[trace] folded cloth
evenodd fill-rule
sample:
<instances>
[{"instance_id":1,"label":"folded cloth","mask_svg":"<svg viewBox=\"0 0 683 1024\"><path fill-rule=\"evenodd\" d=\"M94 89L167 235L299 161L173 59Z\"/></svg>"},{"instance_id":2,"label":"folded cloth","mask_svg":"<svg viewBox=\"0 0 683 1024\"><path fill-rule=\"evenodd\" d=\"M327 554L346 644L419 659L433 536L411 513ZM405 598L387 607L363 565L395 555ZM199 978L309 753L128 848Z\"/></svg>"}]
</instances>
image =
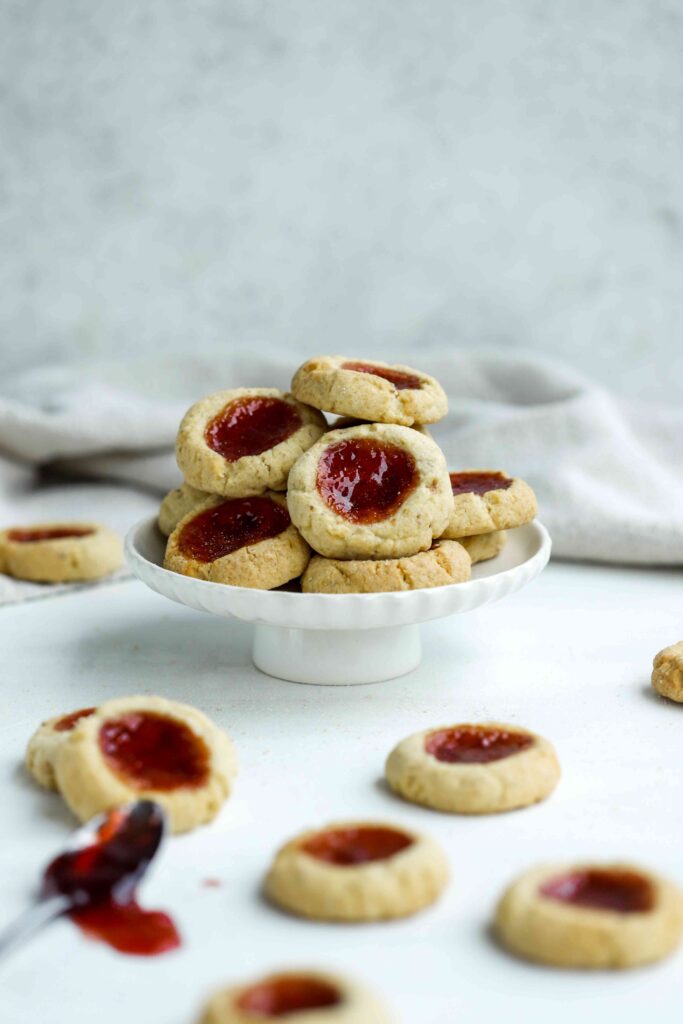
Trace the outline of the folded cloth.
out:
<instances>
[{"instance_id":1,"label":"folded cloth","mask_svg":"<svg viewBox=\"0 0 683 1024\"><path fill-rule=\"evenodd\" d=\"M674 408L654 407L622 400L571 370L534 355L496 351L472 352L436 346L425 349L421 360L395 349L391 360L416 363L439 379L449 395L449 418L431 429L448 457L450 468L499 468L529 481L539 497L540 515L553 536L555 557L603 562L683 565L683 412ZM3 382L0 397L0 454L5 456L5 481L23 467L23 473L48 465L60 472L126 484L115 501L108 486L106 508L113 508L119 521L155 503L130 489L143 488L158 495L180 483L172 448L179 417L190 402L220 387L271 385L286 388L294 370L307 354L262 348L258 354L222 351L196 357L137 362L126 367L42 370ZM10 489L0 506L3 522L34 520L42 491L32 488L33 502L25 501L26 480ZM91 492L80 482L82 518L93 517L103 492L93 484ZM48 511L54 517L59 493L53 482Z\"/></svg>"}]
</instances>

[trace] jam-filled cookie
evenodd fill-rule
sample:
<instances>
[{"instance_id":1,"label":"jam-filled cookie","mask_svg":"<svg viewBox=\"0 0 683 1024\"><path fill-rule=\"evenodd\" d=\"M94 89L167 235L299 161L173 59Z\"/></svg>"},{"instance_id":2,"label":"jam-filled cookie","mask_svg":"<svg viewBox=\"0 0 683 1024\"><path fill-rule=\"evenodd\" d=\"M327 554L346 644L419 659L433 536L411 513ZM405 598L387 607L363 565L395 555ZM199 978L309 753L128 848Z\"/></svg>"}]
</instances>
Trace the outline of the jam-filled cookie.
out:
<instances>
[{"instance_id":1,"label":"jam-filled cookie","mask_svg":"<svg viewBox=\"0 0 683 1024\"><path fill-rule=\"evenodd\" d=\"M42 786L51 790L57 790L55 775L55 763L58 750L68 734L80 720L93 714L97 708L87 707L65 714L51 718L42 723L30 739L26 750L25 761L26 768L33 778Z\"/></svg>"},{"instance_id":2,"label":"jam-filled cookie","mask_svg":"<svg viewBox=\"0 0 683 1024\"><path fill-rule=\"evenodd\" d=\"M495 558L503 549L507 540L507 535L504 530L471 536L461 537L458 542L463 546L470 556L472 565Z\"/></svg>"},{"instance_id":3,"label":"jam-filled cookie","mask_svg":"<svg viewBox=\"0 0 683 1024\"><path fill-rule=\"evenodd\" d=\"M180 487L168 492L162 501L159 510L157 521L160 532L168 537L180 522L188 513L214 496L207 492L199 490L184 482Z\"/></svg>"},{"instance_id":4,"label":"jam-filled cookie","mask_svg":"<svg viewBox=\"0 0 683 1024\"><path fill-rule=\"evenodd\" d=\"M325 557L343 559L371 559L398 558L431 548L433 539L442 534L448 522L453 500L444 456L434 441L408 428L389 424L372 424L328 433L298 460L290 474L287 499L292 521L314 550Z\"/></svg>"},{"instance_id":5,"label":"jam-filled cookie","mask_svg":"<svg viewBox=\"0 0 683 1024\"><path fill-rule=\"evenodd\" d=\"M547 740L521 727L492 722L475 724L459 724L420 731L401 741L390 754L385 765L386 780L392 789L409 801L445 812L467 814L482 814L502 812L530 805L549 797L560 778L560 767L554 748Z\"/></svg>"},{"instance_id":6,"label":"jam-filled cookie","mask_svg":"<svg viewBox=\"0 0 683 1024\"><path fill-rule=\"evenodd\" d=\"M367 560L339 560L313 556L301 580L303 592L330 593L370 593L411 590L436 587L464 582L470 579L471 562L469 555L462 545L455 541L436 541L429 551L397 559Z\"/></svg>"},{"instance_id":7,"label":"jam-filled cookie","mask_svg":"<svg viewBox=\"0 0 683 1024\"><path fill-rule=\"evenodd\" d=\"M385 1009L371 993L351 980L317 970L301 969L280 972L216 992L206 1005L199 1024L252 1024L256 1021L283 1017L291 1024L388 1024L390 1019Z\"/></svg>"},{"instance_id":8,"label":"jam-filled cookie","mask_svg":"<svg viewBox=\"0 0 683 1024\"><path fill-rule=\"evenodd\" d=\"M425 373L400 364L392 365L375 361L353 359L340 356L319 356L307 361L297 370L291 384L292 392L296 398L322 410L367 421L400 424L406 426L436 422L446 415L448 408L447 397L438 381Z\"/></svg>"},{"instance_id":9,"label":"jam-filled cookie","mask_svg":"<svg viewBox=\"0 0 683 1024\"><path fill-rule=\"evenodd\" d=\"M329 430L348 429L352 427L369 425L373 421L367 420L362 420L355 417L341 416L336 418L329 426ZM426 425L415 423L410 425L412 429L426 436L432 436Z\"/></svg>"},{"instance_id":10,"label":"jam-filled cookie","mask_svg":"<svg viewBox=\"0 0 683 1024\"><path fill-rule=\"evenodd\" d=\"M515 528L531 521L537 513L537 503L535 495L530 486L519 478L512 478L497 470L469 470L449 474L453 498L450 519L443 535L446 539L458 539L462 537Z\"/></svg>"},{"instance_id":11,"label":"jam-filled cookie","mask_svg":"<svg viewBox=\"0 0 683 1024\"><path fill-rule=\"evenodd\" d=\"M658 960L670 954L679 943L683 926L683 906L681 894L674 885L650 872L631 864L609 864L546 865L531 870L515 881L502 896L496 911L496 929L501 942L515 954L530 960L555 966L578 968L628 968Z\"/></svg>"},{"instance_id":12,"label":"jam-filled cookie","mask_svg":"<svg viewBox=\"0 0 683 1024\"><path fill-rule=\"evenodd\" d=\"M661 695L677 702L683 702L683 640L660 651L654 658L652 675L651 680L653 688Z\"/></svg>"},{"instance_id":13,"label":"jam-filled cookie","mask_svg":"<svg viewBox=\"0 0 683 1024\"><path fill-rule=\"evenodd\" d=\"M235 752L230 738L206 716L196 708L159 697L134 696L107 701L88 717L83 717L67 735L57 751L55 766L56 785L69 807L82 821L119 804L141 799L150 799L164 806L173 832L184 832L212 820L230 794L237 769Z\"/></svg>"},{"instance_id":14,"label":"jam-filled cookie","mask_svg":"<svg viewBox=\"0 0 683 1024\"><path fill-rule=\"evenodd\" d=\"M274 589L301 575L310 558L310 549L292 524L284 495L272 492L246 498L225 499L214 497L186 515L175 528L168 540L164 563L165 568L188 576L229 585L260 589Z\"/></svg>"},{"instance_id":15,"label":"jam-filled cookie","mask_svg":"<svg viewBox=\"0 0 683 1024\"><path fill-rule=\"evenodd\" d=\"M268 490L285 490L290 469L299 456L311 446L326 430L326 421L319 411L297 401L290 395L273 388L240 388L218 392L203 399L190 408L181 422L176 443L176 459L187 483L201 490L230 497L238 497L260 494Z\"/></svg>"},{"instance_id":16,"label":"jam-filled cookie","mask_svg":"<svg viewBox=\"0 0 683 1024\"><path fill-rule=\"evenodd\" d=\"M9 528L0 532L0 571L17 578L38 582L74 582L98 579L111 573L122 565L123 556L121 540L115 532L99 524L79 522L61 522Z\"/></svg>"},{"instance_id":17,"label":"jam-filled cookie","mask_svg":"<svg viewBox=\"0 0 683 1024\"><path fill-rule=\"evenodd\" d=\"M270 899L280 907L306 918L334 921L371 921L409 916L432 904L440 895L448 881L448 864L440 847L432 840L403 827L372 822L334 823L320 830L305 832L288 842L277 854L266 879L265 890Z\"/></svg>"}]
</instances>

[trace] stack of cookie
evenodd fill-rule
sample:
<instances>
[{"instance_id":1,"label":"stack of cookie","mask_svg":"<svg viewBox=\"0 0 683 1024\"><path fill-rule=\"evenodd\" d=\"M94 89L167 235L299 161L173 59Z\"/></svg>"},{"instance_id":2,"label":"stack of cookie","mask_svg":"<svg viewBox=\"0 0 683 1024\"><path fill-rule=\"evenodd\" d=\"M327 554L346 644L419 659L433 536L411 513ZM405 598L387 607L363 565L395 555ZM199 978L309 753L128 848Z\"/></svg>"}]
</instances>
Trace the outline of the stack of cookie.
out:
<instances>
[{"instance_id":1,"label":"stack of cookie","mask_svg":"<svg viewBox=\"0 0 683 1024\"><path fill-rule=\"evenodd\" d=\"M472 563L499 554L508 530L530 521L536 513L536 499L530 486L495 469L449 472L444 455L425 427L447 415L447 398L437 380L410 367L336 357L311 358L295 372L290 394L267 388L244 388L219 392L193 405L180 424L176 453L185 483L165 497L159 512L159 527L168 537L165 568L199 578L239 586L272 589L300 578L303 592L334 593L367 593L435 587L469 580ZM323 412L342 417L329 425Z\"/></svg>"}]
</instances>

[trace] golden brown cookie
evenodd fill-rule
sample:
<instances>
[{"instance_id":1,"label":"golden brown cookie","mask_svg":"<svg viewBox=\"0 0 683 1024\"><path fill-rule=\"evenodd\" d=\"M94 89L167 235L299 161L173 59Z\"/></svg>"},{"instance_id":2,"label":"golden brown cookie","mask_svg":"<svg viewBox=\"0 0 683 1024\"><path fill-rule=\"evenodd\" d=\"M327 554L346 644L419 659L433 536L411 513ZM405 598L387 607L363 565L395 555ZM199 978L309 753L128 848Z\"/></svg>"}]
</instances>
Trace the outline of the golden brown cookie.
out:
<instances>
[{"instance_id":1,"label":"golden brown cookie","mask_svg":"<svg viewBox=\"0 0 683 1024\"><path fill-rule=\"evenodd\" d=\"M481 814L496 813L530 805L548 797L555 788L560 776L560 767L554 748L546 739L518 726L492 722L475 724L458 724L420 731L401 741L390 754L385 765L386 780L392 789L409 801L441 811L464 814Z\"/></svg>"},{"instance_id":2,"label":"golden brown cookie","mask_svg":"<svg viewBox=\"0 0 683 1024\"><path fill-rule=\"evenodd\" d=\"M398 559L370 560L345 560L327 559L317 555L312 558L302 578L302 591L318 593L369 593L411 590L443 586L470 580L471 557L457 541L436 541L428 551Z\"/></svg>"},{"instance_id":3,"label":"golden brown cookie","mask_svg":"<svg viewBox=\"0 0 683 1024\"><path fill-rule=\"evenodd\" d=\"M214 994L205 1007L200 1024L251 1024L255 1021L283 1017L291 1024L388 1024L390 1019L385 1009L372 994L352 981L326 972L306 969L281 972L246 983L220 990Z\"/></svg>"},{"instance_id":4,"label":"golden brown cookie","mask_svg":"<svg viewBox=\"0 0 683 1024\"><path fill-rule=\"evenodd\" d=\"M98 524L79 522L60 522L8 528L0 532L0 571L17 578L38 582L73 582L99 579L119 568L123 559L122 545L119 536L111 530Z\"/></svg>"},{"instance_id":5,"label":"golden brown cookie","mask_svg":"<svg viewBox=\"0 0 683 1024\"><path fill-rule=\"evenodd\" d=\"M181 520L190 512L214 496L207 492L199 490L184 482L180 487L168 492L160 505L157 522L160 531L168 538Z\"/></svg>"},{"instance_id":6,"label":"golden brown cookie","mask_svg":"<svg viewBox=\"0 0 683 1024\"><path fill-rule=\"evenodd\" d=\"M463 546L470 556L472 565L495 558L503 549L507 540L507 533L503 530L471 536L461 537L458 542Z\"/></svg>"},{"instance_id":7,"label":"golden brown cookie","mask_svg":"<svg viewBox=\"0 0 683 1024\"><path fill-rule=\"evenodd\" d=\"M400 364L392 365L375 361L351 359L341 356L319 356L305 362L296 372L291 385L294 396L318 409L367 421L400 424L406 426L436 422L446 415L448 408L447 398L440 384L431 376Z\"/></svg>"},{"instance_id":8,"label":"golden brown cookie","mask_svg":"<svg viewBox=\"0 0 683 1024\"><path fill-rule=\"evenodd\" d=\"M367 420L362 420L355 417L341 416L335 419L329 426L328 430L333 430L348 429L352 427L369 425L373 421ZM415 430L425 436L432 437L431 433L425 425L417 423L411 424L411 429Z\"/></svg>"},{"instance_id":9,"label":"golden brown cookie","mask_svg":"<svg viewBox=\"0 0 683 1024\"><path fill-rule=\"evenodd\" d=\"M432 904L440 895L448 881L448 864L440 847L432 840L403 827L372 822L346 822L332 824L320 830L307 831L288 842L277 854L266 879L265 888L267 896L280 907L303 917L333 921L371 921L409 916Z\"/></svg>"},{"instance_id":10,"label":"golden brown cookie","mask_svg":"<svg viewBox=\"0 0 683 1024\"><path fill-rule=\"evenodd\" d=\"M55 763L56 784L69 807L82 822L118 804L148 798L162 805L168 815L172 832L184 832L212 820L230 794L237 769L235 752L230 738L206 716L194 707L159 697L133 696L108 701L88 717L81 718L59 746Z\"/></svg>"},{"instance_id":11,"label":"golden brown cookie","mask_svg":"<svg viewBox=\"0 0 683 1024\"><path fill-rule=\"evenodd\" d=\"M496 929L501 942L514 953L527 959L555 966L578 968L628 968L658 960L670 954L679 943L683 926L683 905L680 891L669 882L642 868L627 864L544 865L529 871L513 883L502 896L496 911Z\"/></svg>"},{"instance_id":12,"label":"golden brown cookie","mask_svg":"<svg viewBox=\"0 0 683 1024\"><path fill-rule=\"evenodd\" d=\"M284 495L272 491L264 495L232 499L212 498L190 512L181 520L169 538L163 567L181 574L222 584L259 589L274 589L301 575L310 559L310 549L291 522Z\"/></svg>"},{"instance_id":13,"label":"golden brown cookie","mask_svg":"<svg viewBox=\"0 0 683 1024\"><path fill-rule=\"evenodd\" d=\"M661 650L654 658L651 680L653 688L661 695L677 702L683 702L683 640Z\"/></svg>"},{"instance_id":14,"label":"golden brown cookie","mask_svg":"<svg viewBox=\"0 0 683 1024\"><path fill-rule=\"evenodd\" d=\"M520 479L510 477L496 470L468 470L449 474L453 496L450 519L442 537L449 539L458 539L462 537L515 528L532 520L537 512L536 496L530 486Z\"/></svg>"},{"instance_id":15,"label":"golden brown cookie","mask_svg":"<svg viewBox=\"0 0 683 1024\"><path fill-rule=\"evenodd\" d=\"M42 786L51 790L57 790L54 768L58 749L68 734L82 718L87 717L94 713L97 708L89 707L48 719L42 723L29 740L25 757L25 766L34 779Z\"/></svg>"},{"instance_id":16,"label":"golden brown cookie","mask_svg":"<svg viewBox=\"0 0 683 1024\"><path fill-rule=\"evenodd\" d=\"M328 433L297 461L290 474L287 500L292 521L313 549L325 557L341 559L379 559L403 557L431 547L433 539L445 530L452 507L452 496L444 456L434 441L408 428L390 424L373 424Z\"/></svg>"},{"instance_id":17,"label":"golden brown cookie","mask_svg":"<svg viewBox=\"0 0 683 1024\"><path fill-rule=\"evenodd\" d=\"M215 393L194 404L181 421L176 444L176 459L187 483L200 490L229 497L242 497L260 494L268 490L285 491L291 465L325 432L327 424L320 412L295 400L292 396L273 388L238 388Z\"/></svg>"}]
</instances>

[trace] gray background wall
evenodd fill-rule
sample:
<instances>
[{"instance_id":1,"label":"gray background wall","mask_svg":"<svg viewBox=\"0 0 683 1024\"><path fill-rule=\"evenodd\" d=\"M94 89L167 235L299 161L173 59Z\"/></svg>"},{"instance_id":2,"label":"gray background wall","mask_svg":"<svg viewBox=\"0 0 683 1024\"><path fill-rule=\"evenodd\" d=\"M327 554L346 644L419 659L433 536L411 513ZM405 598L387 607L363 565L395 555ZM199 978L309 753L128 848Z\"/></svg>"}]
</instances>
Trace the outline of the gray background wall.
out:
<instances>
[{"instance_id":1,"label":"gray background wall","mask_svg":"<svg viewBox=\"0 0 683 1024\"><path fill-rule=\"evenodd\" d=\"M139 353L271 342L310 349L386 354L421 351L431 346L489 344L531 347L559 356L634 395L676 400L683 366L683 5L675 0L189 0L36 0L5 0L1 9L0 339L3 371L55 360L117 358Z\"/></svg>"}]
</instances>

